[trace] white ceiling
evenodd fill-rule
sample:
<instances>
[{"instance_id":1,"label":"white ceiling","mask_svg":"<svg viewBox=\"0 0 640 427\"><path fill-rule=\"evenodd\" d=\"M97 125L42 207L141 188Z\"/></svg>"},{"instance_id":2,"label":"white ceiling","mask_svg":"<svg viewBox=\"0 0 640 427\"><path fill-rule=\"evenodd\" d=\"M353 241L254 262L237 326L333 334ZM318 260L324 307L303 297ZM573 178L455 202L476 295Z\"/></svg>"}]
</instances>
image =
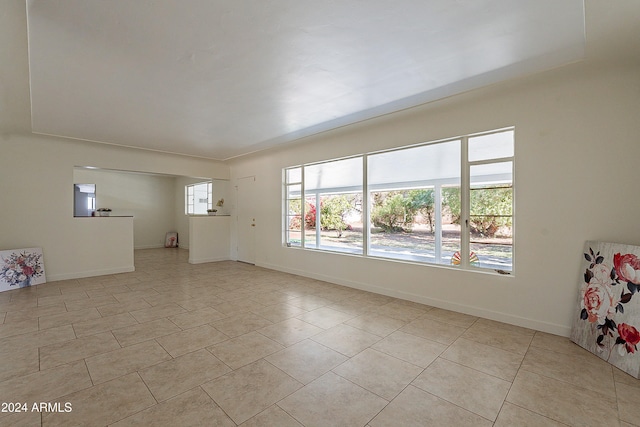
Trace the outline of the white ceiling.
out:
<instances>
[{"instance_id":1,"label":"white ceiling","mask_svg":"<svg viewBox=\"0 0 640 427\"><path fill-rule=\"evenodd\" d=\"M226 0L27 0L28 42L32 132L223 160L289 142L301 137L505 80L538 72L583 59L590 42L601 52L610 54L609 43L625 44L629 36L635 40L640 9L637 0L623 1L627 10L610 12L596 0L587 2L587 11L582 0L357 0L324 1L292 0L248 1ZM593 42L585 25L585 15L596 23ZM631 10L636 14L621 24L617 21ZM590 18L591 8L604 16Z\"/></svg>"}]
</instances>

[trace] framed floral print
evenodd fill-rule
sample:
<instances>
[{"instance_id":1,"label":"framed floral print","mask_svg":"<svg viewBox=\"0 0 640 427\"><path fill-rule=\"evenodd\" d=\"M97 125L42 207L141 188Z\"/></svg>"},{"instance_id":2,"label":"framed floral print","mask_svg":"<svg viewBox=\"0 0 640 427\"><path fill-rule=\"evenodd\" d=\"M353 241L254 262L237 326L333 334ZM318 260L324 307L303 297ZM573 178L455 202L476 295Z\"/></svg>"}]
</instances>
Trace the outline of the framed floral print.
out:
<instances>
[{"instance_id":1,"label":"framed floral print","mask_svg":"<svg viewBox=\"0 0 640 427\"><path fill-rule=\"evenodd\" d=\"M636 378L640 378L640 353L638 347L640 340L640 246L635 246L591 241L586 243L582 259L581 276L578 302L570 338L574 342Z\"/></svg>"},{"instance_id":2,"label":"framed floral print","mask_svg":"<svg viewBox=\"0 0 640 427\"><path fill-rule=\"evenodd\" d=\"M19 249L0 251L0 292L15 289L41 284L46 282L45 270L43 258L43 253L41 248L27 248L25 249Z\"/></svg>"}]
</instances>

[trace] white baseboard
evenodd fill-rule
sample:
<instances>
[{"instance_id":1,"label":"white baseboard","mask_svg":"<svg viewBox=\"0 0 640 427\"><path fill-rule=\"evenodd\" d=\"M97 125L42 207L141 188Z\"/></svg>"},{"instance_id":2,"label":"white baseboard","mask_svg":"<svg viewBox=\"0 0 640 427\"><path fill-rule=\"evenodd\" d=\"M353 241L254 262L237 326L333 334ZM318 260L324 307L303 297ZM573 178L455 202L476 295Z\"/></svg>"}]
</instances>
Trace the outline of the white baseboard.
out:
<instances>
[{"instance_id":1,"label":"white baseboard","mask_svg":"<svg viewBox=\"0 0 640 427\"><path fill-rule=\"evenodd\" d=\"M157 244L159 245L150 245L134 246L134 250L145 249L149 249L162 248L166 247L162 244Z\"/></svg>"},{"instance_id":2,"label":"white baseboard","mask_svg":"<svg viewBox=\"0 0 640 427\"><path fill-rule=\"evenodd\" d=\"M523 327L556 335L568 337L572 328L563 325L541 321L490 310L480 307L470 306L444 300L432 298L407 292L399 291L356 281L347 280L343 278L322 274L316 274L306 271L297 269L293 269L267 263L256 263L256 266L284 272L362 290L410 301L480 317L487 319Z\"/></svg>"},{"instance_id":3,"label":"white baseboard","mask_svg":"<svg viewBox=\"0 0 640 427\"><path fill-rule=\"evenodd\" d=\"M116 274L130 272L135 272L135 266L131 266L129 267L125 267L109 269L99 270L86 271L63 274L53 275L46 275L47 282L51 282L63 280L76 279L90 277L100 276L112 274Z\"/></svg>"},{"instance_id":4,"label":"white baseboard","mask_svg":"<svg viewBox=\"0 0 640 427\"><path fill-rule=\"evenodd\" d=\"M221 257L219 258L215 258L197 259L193 259L189 258L188 262L191 264L197 264L215 262L223 261L227 261L230 259L227 257Z\"/></svg>"}]
</instances>

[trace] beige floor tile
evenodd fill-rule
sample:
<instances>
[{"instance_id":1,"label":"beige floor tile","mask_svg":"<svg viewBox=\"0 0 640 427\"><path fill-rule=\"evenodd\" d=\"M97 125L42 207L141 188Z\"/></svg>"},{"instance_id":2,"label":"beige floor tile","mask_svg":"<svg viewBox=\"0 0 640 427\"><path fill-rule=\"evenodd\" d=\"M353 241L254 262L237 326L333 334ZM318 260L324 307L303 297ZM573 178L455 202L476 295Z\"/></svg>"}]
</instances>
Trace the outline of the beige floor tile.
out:
<instances>
[{"instance_id":1,"label":"beige floor tile","mask_svg":"<svg viewBox=\"0 0 640 427\"><path fill-rule=\"evenodd\" d=\"M382 315L370 314L365 314L354 318L344 323L346 324L376 335L381 337L385 337L404 326L407 322Z\"/></svg>"},{"instance_id":2,"label":"beige floor tile","mask_svg":"<svg viewBox=\"0 0 640 427\"><path fill-rule=\"evenodd\" d=\"M363 426L379 413L388 404L386 400L333 373L329 372L279 402L278 405L302 424L306 426Z\"/></svg>"},{"instance_id":3,"label":"beige floor tile","mask_svg":"<svg viewBox=\"0 0 640 427\"><path fill-rule=\"evenodd\" d=\"M533 338L533 333L520 332L519 329L523 331L530 331L523 328L511 327L500 327L498 322L487 323L480 318L475 324L465 331L462 337L469 340L484 344L504 350L523 355L527 352Z\"/></svg>"},{"instance_id":4,"label":"beige floor tile","mask_svg":"<svg viewBox=\"0 0 640 427\"><path fill-rule=\"evenodd\" d=\"M311 340L307 339L297 343L266 358L265 359L303 384L307 384L324 374L335 367L349 359L346 356Z\"/></svg>"},{"instance_id":5,"label":"beige floor tile","mask_svg":"<svg viewBox=\"0 0 640 427\"><path fill-rule=\"evenodd\" d=\"M379 341L381 337L369 333L357 328L347 325L341 324L316 335L310 338L315 341L349 357L355 356L355 355Z\"/></svg>"},{"instance_id":6,"label":"beige floor tile","mask_svg":"<svg viewBox=\"0 0 640 427\"><path fill-rule=\"evenodd\" d=\"M616 385L618 409L620 418L623 421L640 426L640 405L638 405L640 397L640 388L630 386L626 384L618 383Z\"/></svg>"},{"instance_id":7,"label":"beige floor tile","mask_svg":"<svg viewBox=\"0 0 640 427\"><path fill-rule=\"evenodd\" d=\"M434 308L430 310L420 317L424 318L436 320L441 322L458 326L465 328L468 328L474 324L478 318L478 317L443 309L438 308Z\"/></svg>"},{"instance_id":8,"label":"beige floor tile","mask_svg":"<svg viewBox=\"0 0 640 427\"><path fill-rule=\"evenodd\" d=\"M30 412L32 408L27 405L29 408L28 412L8 413L0 413L0 424L4 427L28 427L41 426L41 413L37 411Z\"/></svg>"},{"instance_id":9,"label":"beige floor tile","mask_svg":"<svg viewBox=\"0 0 640 427\"><path fill-rule=\"evenodd\" d=\"M221 319L210 324L229 337L237 337L256 330L273 324L274 323L258 315L248 312Z\"/></svg>"},{"instance_id":10,"label":"beige floor tile","mask_svg":"<svg viewBox=\"0 0 640 427\"><path fill-rule=\"evenodd\" d=\"M63 401L71 403L73 411L66 413L42 413L42 427L62 426L66 427L77 426L87 427L94 426L104 426L113 423L154 405L155 400L137 373L133 373L66 396Z\"/></svg>"},{"instance_id":11,"label":"beige floor tile","mask_svg":"<svg viewBox=\"0 0 640 427\"><path fill-rule=\"evenodd\" d=\"M232 370L204 348L195 352L186 354L175 359L171 360L140 370L139 373L155 397L159 401L163 401L182 393L229 372Z\"/></svg>"},{"instance_id":12,"label":"beige floor tile","mask_svg":"<svg viewBox=\"0 0 640 427\"><path fill-rule=\"evenodd\" d=\"M181 331L181 329L173 323L167 319L158 319L153 321L114 330L112 332L120 344L124 347L144 341L153 339Z\"/></svg>"},{"instance_id":13,"label":"beige floor tile","mask_svg":"<svg viewBox=\"0 0 640 427\"><path fill-rule=\"evenodd\" d=\"M71 325L65 325L59 327L7 337L0 339L0 348L4 351L20 348L20 349L35 348L65 341L75 339L75 334Z\"/></svg>"},{"instance_id":14,"label":"beige floor tile","mask_svg":"<svg viewBox=\"0 0 640 427\"><path fill-rule=\"evenodd\" d=\"M292 417L276 405L269 406L269 408L241 424L240 427L263 427L267 426L288 427L304 427Z\"/></svg>"},{"instance_id":15,"label":"beige floor tile","mask_svg":"<svg viewBox=\"0 0 640 427\"><path fill-rule=\"evenodd\" d=\"M493 427L563 427L565 425L536 413L512 404L505 402Z\"/></svg>"},{"instance_id":16,"label":"beige floor tile","mask_svg":"<svg viewBox=\"0 0 640 427\"><path fill-rule=\"evenodd\" d=\"M88 295L84 292L77 292L69 294L57 295L42 297L37 297L37 304L39 308L44 306L56 304L63 303L67 301L72 301L82 299L88 299Z\"/></svg>"},{"instance_id":17,"label":"beige floor tile","mask_svg":"<svg viewBox=\"0 0 640 427\"><path fill-rule=\"evenodd\" d=\"M215 295L220 298L225 302L229 302L248 299L252 297L255 293L248 288L241 288L243 289L226 290L222 292Z\"/></svg>"},{"instance_id":18,"label":"beige floor tile","mask_svg":"<svg viewBox=\"0 0 640 427\"><path fill-rule=\"evenodd\" d=\"M155 341L147 341L122 348L85 359L86 364L94 384L105 382L113 379L171 359L173 358Z\"/></svg>"},{"instance_id":19,"label":"beige floor tile","mask_svg":"<svg viewBox=\"0 0 640 427\"><path fill-rule=\"evenodd\" d=\"M42 330L56 327L69 324L78 323L102 317L96 308L89 308L87 309L77 310L63 313L44 316L39 317L39 328Z\"/></svg>"},{"instance_id":20,"label":"beige floor tile","mask_svg":"<svg viewBox=\"0 0 640 427\"><path fill-rule=\"evenodd\" d=\"M121 285L119 286L110 286L106 288L103 288L87 290L86 292L89 298L95 298L109 296L116 298L112 296L117 293L125 293L131 291L132 289L125 285ZM116 300L116 303L120 302Z\"/></svg>"},{"instance_id":21,"label":"beige floor tile","mask_svg":"<svg viewBox=\"0 0 640 427\"><path fill-rule=\"evenodd\" d=\"M492 421L495 420L512 383L440 358L430 365L424 371L412 384L421 389Z\"/></svg>"},{"instance_id":22,"label":"beige floor tile","mask_svg":"<svg viewBox=\"0 0 640 427\"><path fill-rule=\"evenodd\" d=\"M237 369L283 349L284 347L280 344L256 332L251 332L244 335L228 340L207 348L212 353L227 365L233 369Z\"/></svg>"},{"instance_id":23,"label":"beige floor tile","mask_svg":"<svg viewBox=\"0 0 640 427\"><path fill-rule=\"evenodd\" d=\"M180 395L159 404L155 405L136 414L122 420L112 425L113 427L140 426L160 426L199 427L206 425L220 427L235 427L235 424L213 401L199 386Z\"/></svg>"},{"instance_id":24,"label":"beige floor tile","mask_svg":"<svg viewBox=\"0 0 640 427\"><path fill-rule=\"evenodd\" d=\"M322 307L299 315L296 318L324 329L328 329L347 321L355 316L326 307Z\"/></svg>"},{"instance_id":25,"label":"beige floor tile","mask_svg":"<svg viewBox=\"0 0 640 427\"><path fill-rule=\"evenodd\" d=\"M61 281L57 282L50 282L44 285L46 286L41 285L37 286L36 291L36 295L39 297L51 296L58 295L62 294L59 287L55 285L61 283Z\"/></svg>"},{"instance_id":26,"label":"beige floor tile","mask_svg":"<svg viewBox=\"0 0 640 427\"><path fill-rule=\"evenodd\" d=\"M133 316L138 322L142 323L161 318L170 316L175 315L186 312L186 310L175 303L170 303L166 304L159 305L144 309L132 311L130 312Z\"/></svg>"},{"instance_id":27,"label":"beige floor tile","mask_svg":"<svg viewBox=\"0 0 640 427\"><path fill-rule=\"evenodd\" d=\"M400 331L396 331L372 346L372 348L406 361L420 367L425 368L447 349L445 345L409 334Z\"/></svg>"},{"instance_id":28,"label":"beige floor tile","mask_svg":"<svg viewBox=\"0 0 640 427\"><path fill-rule=\"evenodd\" d=\"M535 330L523 327L497 321L483 318L479 318L474 324L474 326L480 326L488 328L494 330L498 330L507 331L516 334L525 335L533 337L536 332Z\"/></svg>"},{"instance_id":29,"label":"beige floor tile","mask_svg":"<svg viewBox=\"0 0 640 427\"><path fill-rule=\"evenodd\" d=\"M120 345L113 335L109 332L86 336L65 342L48 345L40 348L40 369L46 369L68 363L74 361L119 349Z\"/></svg>"},{"instance_id":30,"label":"beige floor tile","mask_svg":"<svg viewBox=\"0 0 640 427\"><path fill-rule=\"evenodd\" d=\"M411 364L384 353L371 349L366 349L331 371L343 377L389 401L394 398L423 371L423 368Z\"/></svg>"},{"instance_id":31,"label":"beige floor tile","mask_svg":"<svg viewBox=\"0 0 640 427\"><path fill-rule=\"evenodd\" d=\"M156 341L168 352L175 358L175 357L201 349L229 339L230 338L210 325L204 325L156 338Z\"/></svg>"},{"instance_id":32,"label":"beige floor tile","mask_svg":"<svg viewBox=\"0 0 640 427\"><path fill-rule=\"evenodd\" d=\"M395 427L399 426L406 427L451 427L455 426L474 427L492 427L492 422L453 404L415 387L409 386L395 399L387 406L368 424L372 427Z\"/></svg>"},{"instance_id":33,"label":"beige floor tile","mask_svg":"<svg viewBox=\"0 0 640 427\"><path fill-rule=\"evenodd\" d=\"M0 339L3 338L26 333L37 332L38 330L38 321L35 317L34 319L27 319L21 322L17 322L4 324L0 324Z\"/></svg>"},{"instance_id":34,"label":"beige floor tile","mask_svg":"<svg viewBox=\"0 0 640 427\"><path fill-rule=\"evenodd\" d=\"M25 311L37 307L37 298L32 299L21 301L12 302L10 301L0 302L0 312Z\"/></svg>"},{"instance_id":35,"label":"beige floor tile","mask_svg":"<svg viewBox=\"0 0 640 427\"><path fill-rule=\"evenodd\" d=\"M0 293L0 393L31 401L57 401L71 394L84 398L94 384L102 386L137 373L154 397L151 406L111 417L93 410L91 422L102 425L119 421L119 425L202 425L201 420L231 426L235 423L200 386L239 371L250 381L233 385L252 393L237 412L246 426L350 425L377 427L388 425L490 425L494 418L497 426L620 425L629 427L639 424L640 381L606 363L568 339L507 324L232 261L189 265L187 250L148 249L135 251L136 272L52 282L40 286ZM369 418L347 413L353 407L361 414L359 392L372 402L391 402L380 412L372 411ZM41 425L39 412L26 419L0 413L0 425ZM290 395L267 392L271 380L279 388L279 377L285 385L297 384ZM506 380L514 380L505 402L498 406ZM293 396L299 399L295 415L277 405L294 402ZM59 423L67 414L48 414L44 424ZM427 368L408 387L406 383L418 368ZM341 389L356 391L355 397L341 398ZM246 366L263 366L248 376ZM161 342L176 356L189 351L173 360ZM218 342L219 333L232 338ZM44 369L72 359L77 361ZM110 387L99 388L110 395Z\"/></svg>"},{"instance_id":36,"label":"beige floor tile","mask_svg":"<svg viewBox=\"0 0 640 427\"><path fill-rule=\"evenodd\" d=\"M182 329L188 329L217 321L228 316L210 307L206 306L195 310L169 317L170 320ZM184 308L184 304L180 306Z\"/></svg>"},{"instance_id":37,"label":"beige floor tile","mask_svg":"<svg viewBox=\"0 0 640 427\"><path fill-rule=\"evenodd\" d=\"M77 337L80 337L113 330L133 325L137 325L138 323L128 312L116 315L103 317L87 321L72 324Z\"/></svg>"},{"instance_id":38,"label":"beige floor tile","mask_svg":"<svg viewBox=\"0 0 640 427\"><path fill-rule=\"evenodd\" d=\"M287 300L287 304L295 306L303 309L309 311L314 310L331 304L335 301L313 295L304 295L304 296L292 298Z\"/></svg>"},{"instance_id":39,"label":"beige floor tile","mask_svg":"<svg viewBox=\"0 0 640 427\"><path fill-rule=\"evenodd\" d=\"M294 318L290 318L258 330L258 332L286 346L288 346L313 336L323 331L323 329L318 327Z\"/></svg>"},{"instance_id":40,"label":"beige floor tile","mask_svg":"<svg viewBox=\"0 0 640 427\"><path fill-rule=\"evenodd\" d=\"M524 356L519 354L513 353L483 344L461 338L459 338L440 356L448 360L477 370L511 382L515 377L522 362Z\"/></svg>"},{"instance_id":41,"label":"beige floor tile","mask_svg":"<svg viewBox=\"0 0 640 427\"><path fill-rule=\"evenodd\" d=\"M625 372L614 366L613 368L614 376L614 381L617 383L622 383L634 387L640 387L640 379L638 379Z\"/></svg>"},{"instance_id":42,"label":"beige floor tile","mask_svg":"<svg viewBox=\"0 0 640 427\"><path fill-rule=\"evenodd\" d=\"M111 304L98 307L97 308L101 315L105 317L114 315L119 314L126 313L147 308L151 308L151 305L142 299L135 300L135 299L123 303Z\"/></svg>"},{"instance_id":43,"label":"beige floor tile","mask_svg":"<svg viewBox=\"0 0 640 427\"><path fill-rule=\"evenodd\" d=\"M10 396L11 401L32 403L37 402L52 402L62 397L80 390L86 389L92 386L92 383L84 361L78 361L67 365L61 366L51 369L43 370L24 376L0 382L0 396Z\"/></svg>"},{"instance_id":44,"label":"beige floor tile","mask_svg":"<svg viewBox=\"0 0 640 427\"><path fill-rule=\"evenodd\" d=\"M354 299L358 301L361 304L367 305L380 306L386 304L395 300L394 298L387 296L370 292L364 291L360 291Z\"/></svg>"},{"instance_id":45,"label":"beige floor tile","mask_svg":"<svg viewBox=\"0 0 640 427\"><path fill-rule=\"evenodd\" d=\"M419 318L409 323L400 329L400 331L411 334L447 345L451 344L464 333L466 328L425 318Z\"/></svg>"},{"instance_id":46,"label":"beige floor tile","mask_svg":"<svg viewBox=\"0 0 640 427\"><path fill-rule=\"evenodd\" d=\"M22 347L6 348L0 347L0 382L12 378L27 375L39 371L39 353L38 348L20 348ZM3 402L2 397L5 397L0 394L0 402Z\"/></svg>"},{"instance_id":47,"label":"beige floor tile","mask_svg":"<svg viewBox=\"0 0 640 427\"><path fill-rule=\"evenodd\" d=\"M265 306L269 306L278 304L285 303L290 299L295 297L279 291L271 291L269 292L265 292L255 295L250 296L250 299L259 303Z\"/></svg>"},{"instance_id":48,"label":"beige floor tile","mask_svg":"<svg viewBox=\"0 0 640 427\"><path fill-rule=\"evenodd\" d=\"M6 312L5 324L21 322L31 319L36 319L41 316L45 316L50 315L63 313L67 311L64 302L63 302L42 307L34 307L29 309Z\"/></svg>"},{"instance_id":49,"label":"beige floor tile","mask_svg":"<svg viewBox=\"0 0 640 427\"><path fill-rule=\"evenodd\" d=\"M68 311L72 311L79 310L117 303L120 302L110 295L105 296L100 296L92 298L82 299L70 301L66 301L65 305Z\"/></svg>"},{"instance_id":50,"label":"beige floor tile","mask_svg":"<svg viewBox=\"0 0 640 427\"><path fill-rule=\"evenodd\" d=\"M531 343L531 347L537 347L552 351L569 355L582 355L588 352L581 347L567 339L569 338L554 335L542 332L536 332Z\"/></svg>"},{"instance_id":51,"label":"beige floor tile","mask_svg":"<svg viewBox=\"0 0 640 427\"><path fill-rule=\"evenodd\" d=\"M527 353L522 364L522 369L531 372L559 380L615 398L616 392L613 377L612 365L592 355L570 355L547 350L537 347L532 347Z\"/></svg>"},{"instance_id":52,"label":"beige floor tile","mask_svg":"<svg viewBox=\"0 0 640 427\"><path fill-rule=\"evenodd\" d=\"M370 311L376 306L376 304L372 304L365 300L363 300L356 298L352 298L354 299L349 299L335 302L327 306L329 308L349 314L353 316L361 316L370 314L374 314Z\"/></svg>"},{"instance_id":53,"label":"beige floor tile","mask_svg":"<svg viewBox=\"0 0 640 427\"><path fill-rule=\"evenodd\" d=\"M303 385L296 381L288 375L264 360L261 360L236 370L215 380L202 385L202 387L213 399L237 424L241 424L297 390Z\"/></svg>"},{"instance_id":54,"label":"beige floor tile","mask_svg":"<svg viewBox=\"0 0 640 427\"><path fill-rule=\"evenodd\" d=\"M252 310L253 313L258 315L272 322L276 323L296 316L305 312L307 310L284 303L277 304L260 308L256 310Z\"/></svg>"},{"instance_id":55,"label":"beige floor tile","mask_svg":"<svg viewBox=\"0 0 640 427\"><path fill-rule=\"evenodd\" d=\"M184 300L179 301L178 304L186 310L191 311L202 309L216 305L221 304L223 301L217 298L203 295L201 295L195 298Z\"/></svg>"},{"instance_id":56,"label":"beige floor tile","mask_svg":"<svg viewBox=\"0 0 640 427\"><path fill-rule=\"evenodd\" d=\"M128 303L128 302L141 300L147 297L156 296L160 294L154 289L142 289L144 290L131 291L119 293L114 293L113 296L121 303Z\"/></svg>"},{"instance_id":57,"label":"beige floor tile","mask_svg":"<svg viewBox=\"0 0 640 427\"><path fill-rule=\"evenodd\" d=\"M150 295L143 298L146 301L152 306L163 306L169 304L178 304L181 302L191 300L198 295L195 291L191 293L181 291L175 290L170 292L161 292L157 295Z\"/></svg>"},{"instance_id":58,"label":"beige floor tile","mask_svg":"<svg viewBox=\"0 0 640 427\"><path fill-rule=\"evenodd\" d=\"M264 305L255 301L248 299L239 299L241 300L228 301L214 306L215 309L227 315L234 315L249 312L253 312L261 309L265 307Z\"/></svg>"},{"instance_id":59,"label":"beige floor tile","mask_svg":"<svg viewBox=\"0 0 640 427\"><path fill-rule=\"evenodd\" d=\"M385 305L370 307L365 314L374 314L381 315L397 319L406 322L410 322L421 316L427 312L427 309L418 308L400 304L394 301L384 304Z\"/></svg>"},{"instance_id":60,"label":"beige floor tile","mask_svg":"<svg viewBox=\"0 0 640 427\"><path fill-rule=\"evenodd\" d=\"M510 390L506 400L511 403L565 424L578 427L616 425L618 418L616 400L599 393L569 384L565 382L543 376L524 370L520 370Z\"/></svg>"}]
</instances>

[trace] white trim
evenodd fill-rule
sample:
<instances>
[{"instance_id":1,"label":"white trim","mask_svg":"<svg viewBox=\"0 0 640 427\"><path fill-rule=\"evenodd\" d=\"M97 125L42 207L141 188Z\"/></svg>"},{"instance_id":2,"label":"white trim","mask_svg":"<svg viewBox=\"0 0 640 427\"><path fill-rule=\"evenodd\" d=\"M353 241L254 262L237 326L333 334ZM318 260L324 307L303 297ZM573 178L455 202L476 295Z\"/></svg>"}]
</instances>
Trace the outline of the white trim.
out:
<instances>
[{"instance_id":1,"label":"white trim","mask_svg":"<svg viewBox=\"0 0 640 427\"><path fill-rule=\"evenodd\" d=\"M227 257L220 257L216 258L211 258L193 259L189 258L188 263L191 264L198 264L214 262L225 261L231 260L231 258Z\"/></svg>"}]
</instances>

